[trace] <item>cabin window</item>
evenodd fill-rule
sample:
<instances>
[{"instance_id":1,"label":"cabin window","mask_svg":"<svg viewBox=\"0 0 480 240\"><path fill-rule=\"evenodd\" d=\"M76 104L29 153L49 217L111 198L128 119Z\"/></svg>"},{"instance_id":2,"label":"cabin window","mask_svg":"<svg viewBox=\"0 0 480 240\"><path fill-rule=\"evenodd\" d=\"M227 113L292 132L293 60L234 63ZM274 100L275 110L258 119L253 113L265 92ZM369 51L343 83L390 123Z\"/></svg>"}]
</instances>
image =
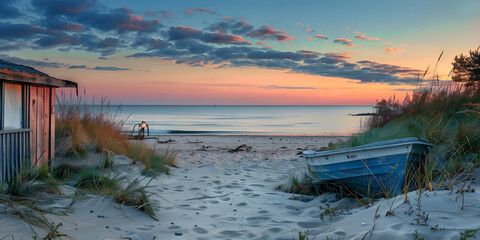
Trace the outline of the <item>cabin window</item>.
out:
<instances>
[{"instance_id":1,"label":"cabin window","mask_svg":"<svg viewBox=\"0 0 480 240\"><path fill-rule=\"evenodd\" d=\"M4 86L4 129L17 129L23 127L22 114L22 86L19 84L15 84L5 83Z\"/></svg>"}]
</instances>

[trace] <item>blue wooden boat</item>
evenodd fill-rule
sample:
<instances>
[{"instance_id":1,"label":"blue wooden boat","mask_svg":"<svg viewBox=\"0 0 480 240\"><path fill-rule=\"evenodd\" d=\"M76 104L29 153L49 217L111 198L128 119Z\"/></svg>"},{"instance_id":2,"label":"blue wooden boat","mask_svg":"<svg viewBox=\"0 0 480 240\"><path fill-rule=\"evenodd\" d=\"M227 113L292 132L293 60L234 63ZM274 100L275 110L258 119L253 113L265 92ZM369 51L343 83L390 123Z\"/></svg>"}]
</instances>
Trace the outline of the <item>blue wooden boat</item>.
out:
<instances>
[{"instance_id":1,"label":"blue wooden boat","mask_svg":"<svg viewBox=\"0 0 480 240\"><path fill-rule=\"evenodd\" d=\"M315 183L331 183L340 184L347 187L364 196L376 198L383 197L392 197L401 194L405 190L412 190L415 186L415 176L424 172L422 166L424 166L425 157L433 146L426 139L418 138L404 138L380 142L349 148L327 151L322 151L318 152L309 150L303 152L303 155L306 159L308 169L308 173Z\"/></svg>"}]
</instances>

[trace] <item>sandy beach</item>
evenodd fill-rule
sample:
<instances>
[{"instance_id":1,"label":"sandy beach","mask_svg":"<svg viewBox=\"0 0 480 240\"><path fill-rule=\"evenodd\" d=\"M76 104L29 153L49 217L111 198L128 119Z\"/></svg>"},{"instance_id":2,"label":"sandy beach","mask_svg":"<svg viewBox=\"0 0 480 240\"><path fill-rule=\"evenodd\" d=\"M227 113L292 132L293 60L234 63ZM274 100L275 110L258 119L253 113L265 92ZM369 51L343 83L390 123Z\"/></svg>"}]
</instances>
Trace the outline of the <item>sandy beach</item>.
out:
<instances>
[{"instance_id":1,"label":"sandy beach","mask_svg":"<svg viewBox=\"0 0 480 240\"><path fill-rule=\"evenodd\" d=\"M364 207L356 199L340 199L333 193L324 194L315 198L286 193L276 190L277 186L286 184L293 175L301 176L306 170L305 161L296 153L306 149L317 149L329 143L347 139L344 137L276 136L160 136L158 141L169 142L157 144L155 140L144 140L160 151L174 151L177 155L177 167L171 168L170 175L161 174L150 182L147 191L153 194L149 198L154 202L158 222L134 208L113 203L111 199L92 195L84 196L72 203L72 199L62 198L45 202L45 206L64 210L69 216L48 215L48 219L63 225L57 230L75 239L290 239L298 239L298 232L309 231L310 239L356 239L412 239L415 231L426 239L458 239L461 231L479 228L480 196L477 191L466 191L458 198L457 189L423 193L420 198L420 209L416 191L409 193L409 201L403 205L403 195L387 200L383 199ZM17 219L0 214L0 238L11 234L15 239L29 239L35 234L31 227ZM143 178L142 182L146 184L150 179L141 175L141 166L131 165L131 160L118 154L110 171L114 174L131 178ZM419 212L429 215L426 223L415 221ZM61 187L64 195L73 194L72 187L66 184ZM468 182L468 189L478 188L478 182ZM33 228L41 237L47 232L38 228ZM230 152L245 143L239 152ZM326 214L325 209L330 209L331 213Z\"/></svg>"}]
</instances>

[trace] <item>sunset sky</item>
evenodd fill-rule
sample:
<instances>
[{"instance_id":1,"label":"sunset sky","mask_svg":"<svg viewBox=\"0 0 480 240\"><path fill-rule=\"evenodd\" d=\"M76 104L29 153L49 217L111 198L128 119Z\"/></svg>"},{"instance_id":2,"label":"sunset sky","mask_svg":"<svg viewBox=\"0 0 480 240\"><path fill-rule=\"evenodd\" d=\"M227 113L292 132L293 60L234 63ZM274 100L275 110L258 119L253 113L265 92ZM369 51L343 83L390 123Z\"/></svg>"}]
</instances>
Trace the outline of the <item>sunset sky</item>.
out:
<instances>
[{"instance_id":1,"label":"sunset sky","mask_svg":"<svg viewBox=\"0 0 480 240\"><path fill-rule=\"evenodd\" d=\"M185 0L171 1L145 0L0 0L0 59L31 66L52 76L78 82L82 95L84 89L88 96L107 97L114 103L131 104L254 104L258 105L281 104L319 105L328 104L375 104L376 100L394 95L401 97L417 87L417 78L430 66L426 79L431 79L439 54L445 51L437 68L440 78L447 79L454 56L480 46L480 2L468 0L450 1L437 0L419 1L328 1L312 0L295 2L282 0L202 1Z\"/></svg>"}]
</instances>

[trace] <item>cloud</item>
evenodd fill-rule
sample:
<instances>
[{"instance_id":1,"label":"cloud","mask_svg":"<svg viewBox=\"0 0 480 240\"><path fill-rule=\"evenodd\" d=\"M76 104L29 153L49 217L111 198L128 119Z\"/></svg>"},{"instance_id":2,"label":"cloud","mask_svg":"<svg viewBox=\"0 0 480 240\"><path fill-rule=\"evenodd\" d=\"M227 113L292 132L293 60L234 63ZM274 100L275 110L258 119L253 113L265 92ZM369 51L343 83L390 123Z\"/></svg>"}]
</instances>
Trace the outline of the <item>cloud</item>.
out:
<instances>
[{"instance_id":1,"label":"cloud","mask_svg":"<svg viewBox=\"0 0 480 240\"><path fill-rule=\"evenodd\" d=\"M182 25L177 26L179 27L171 27L167 32L168 37L169 35L169 40L184 40L190 38L201 38L203 32L199 29L195 29L191 27L185 27Z\"/></svg>"},{"instance_id":2,"label":"cloud","mask_svg":"<svg viewBox=\"0 0 480 240\"><path fill-rule=\"evenodd\" d=\"M377 41L381 40L379 38L375 38L367 37L364 35L358 35L356 36L355 37L355 38L363 40L373 41Z\"/></svg>"},{"instance_id":3,"label":"cloud","mask_svg":"<svg viewBox=\"0 0 480 240\"><path fill-rule=\"evenodd\" d=\"M142 15L136 15L127 7L116 9L110 9L104 12L100 12L92 11L87 12L78 16L77 20L87 26L101 30L108 31L116 30L119 32L133 31L142 32L153 32L157 30L162 27L161 23L161 19L145 20Z\"/></svg>"},{"instance_id":4,"label":"cloud","mask_svg":"<svg viewBox=\"0 0 480 240\"><path fill-rule=\"evenodd\" d=\"M326 64L336 64L340 63L345 62L350 58L351 58L350 54L346 53L328 53L324 56L315 61L311 61L314 62L320 62Z\"/></svg>"},{"instance_id":5,"label":"cloud","mask_svg":"<svg viewBox=\"0 0 480 240\"><path fill-rule=\"evenodd\" d=\"M385 52L388 54L392 55L396 55L398 52L402 52L406 50L405 49L395 48L385 48Z\"/></svg>"},{"instance_id":6,"label":"cloud","mask_svg":"<svg viewBox=\"0 0 480 240\"><path fill-rule=\"evenodd\" d=\"M205 29L207 30L225 33L240 34L244 34L252 30L254 27L248 23L244 21L228 20L227 21L223 21L212 24Z\"/></svg>"},{"instance_id":7,"label":"cloud","mask_svg":"<svg viewBox=\"0 0 480 240\"><path fill-rule=\"evenodd\" d=\"M121 71L132 70L128 68L123 68L113 67L109 66L111 67L105 67L97 66L94 68L88 68L92 70L110 71Z\"/></svg>"},{"instance_id":8,"label":"cloud","mask_svg":"<svg viewBox=\"0 0 480 240\"><path fill-rule=\"evenodd\" d=\"M334 40L334 43L340 43L346 45L350 44L351 42L352 44L352 40L343 38L338 38Z\"/></svg>"},{"instance_id":9,"label":"cloud","mask_svg":"<svg viewBox=\"0 0 480 240\"><path fill-rule=\"evenodd\" d=\"M137 47L141 46L145 47L149 50L159 49L164 48L171 45L171 43L163 40L161 39L156 39L151 37L147 37L145 36L143 37L137 38L132 45L132 47Z\"/></svg>"},{"instance_id":10,"label":"cloud","mask_svg":"<svg viewBox=\"0 0 480 240\"><path fill-rule=\"evenodd\" d=\"M356 45L357 44L349 43L345 46L348 47L355 47Z\"/></svg>"},{"instance_id":11,"label":"cloud","mask_svg":"<svg viewBox=\"0 0 480 240\"><path fill-rule=\"evenodd\" d=\"M328 39L328 36L323 35L319 34L313 37L316 39L318 38L322 39L326 39L324 40Z\"/></svg>"},{"instance_id":12,"label":"cloud","mask_svg":"<svg viewBox=\"0 0 480 240\"><path fill-rule=\"evenodd\" d=\"M391 46L392 44L393 43L384 42L386 43L382 43L382 45L387 46Z\"/></svg>"},{"instance_id":13,"label":"cloud","mask_svg":"<svg viewBox=\"0 0 480 240\"><path fill-rule=\"evenodd\" d=\"M298 61L304 58L304 54L300 52L286 52L271 50L265 50L259 51L261 50L254 50L256 51L249 52L246 56L250 59L287 59L295 61Z\"/></svg>"},{"instance_id":14,"label":"cloud","mask_svg":"<svg viewBox=\"0 0 480 240\"><path fill-rule=\"evenodd\" d=\"M253 30L245 35L256 38L264 39L266 38L270 39L274 39L282 43L283 43L287 41L291 41L295 39L295 37L288 36L286 31L278 31L269 26L265 25L266 26L261 26L259 29Z\"/></svg>"},{"instance_id":15,"label":"cloud","mask_svg":"<svg viewBox=\"0 0 480 240\"><path fill-rule=\"evenodd\" d=\"M73 65L68 68L69 69L86 69L91 70L108 71L123 71L132 70L128 68L122 68L114 67L110 66L106 67L97 66L93 68L90 68L84 65Z\"/></svg>"},{"instance_id":16,"label":"cloud","mask_svg":"<svg viewBox=\"0 0 480 240\"><path fill-rule=\"evenodd\" d=\"M34 35L42 33L43 34L47 34L48 30L44 28L37 26L26 24L17 24L6 22L0 22L0 39L11 39L20 38L22 39L34 36Z\"/></svg>"},{"instance_id":17,"label":"cloud","mask_svg":"<svg viewBox=\"0 0 480 240\"><path fill-rule=\"evenodd\" d=\"M177 40L197 39L203 42L208 43L230 44L243 45L250 45L251 43L243 39L243 37L236 35L226 34L218 32L214 33L207 33L200 30L199 29L195 29L191 27L185 27L181 25L178 27L172 27L168 30L167 35L169 36L169 40Z\"/></svg>"},{"instance_id":18,"label":"cloud","mask_svg":"<svg viewBox=\"0 0 480 240\"><path fill-rule=\"evenodd\" d=\"M211 10L200 8L188 8L184 10L184 14L189 15L194 15L195 12L199 12L208 13L214 15L219 15L219 14Z\"/></svg>"},{"instance_id":19,"label":"cloud","mask_svg":"<svg viewBox=\"0 0 480 240\"><path fill-rule=\"evenodd\" d=\"M247 53L248 53L254 50L254 48L248 47L241 47L233 46L231 47L227 47L217 48L213 51L213 55L223 60L238 59L243 58L247 58Z\"/></svg>"},{"instance_id":20,"label":"cloud","mask_svg":"<svg viewBox=\"0 0 480 240\"><path fill-rule=\"evenodd\" d=\"M175 16L175 13L171 11L153 10L147 10L144 12L145 16L154 17L158 16L160 13L164 18L168 19L172 16Z\"/></svg>"},{"instance_id":21,"label":"cloud","mask_svg":"<svg viewBox=\"0 0 480 240\"><path fill-rule=\"evenodd\" d=\"M308 42L309 41L312 41L312 37L307 37Z\"/></svg>"},{"instance_id":22,"label":"cloud","mask_svg":"<svg viewBox=\"0 0 480 240\"><path fill-rule=\"evenodd\" d=\"M43 11L48 15L76 15L84 12L92 8L98 4L97 0L32 0L31 4L35 9Z\"/></svg>"},{"instance_id":23,"label":"cloud","mask_svg":"<svg viewBox=\"0 0 480 240\"><path fill-rule=\"evenodd\" d=\"M5 45L1 45L0 47L0 51L8 51L17 50L21 49L22 46L17 44L7 44Z\"/></svg>"},{"instance_id":24,"label":"cloud","mask_svg":"<svg viewBox=\"0 0 480 240\"><path fill-rule=\"evenodd\" d=\"M175 47L179 49L187 49L190 53L194 54L198 54L210 52L214 49L212 46L205 44L202 43L196 40L189 40L187 41L178 41L175 43Z\"/></svg>"},{"instance_id":25,"label":"cloud","mask_svg":"<svg viewBox=\"0 0 480 240\"><path fill-rule=\"evenodd\" d=\"M0 17L3 18L15 18L20 16L21 14L21 12L17 8L13 6L14 0L3 0L1 1L0 2Z\"/></svg>"},{"instance_id":26,"label":"cloud","mask_svg":"<svg viewBox=\"0 0 480 240\"><path fill-rule=\"evenodd\" d=\"M41 20L40 23L41 25L50 30L60 30L77 32L81 31L85 29L85 27L79 24L71 22L66 20L65 17L59 16L51 16Z\"/></svg>"},{"instance_id":27,"label":"cloud","mask_svg":"<svg viewBox=\"0 0 480 240\"><path fill-rule=\"evenodd\" d=\"M311 33L315 31L310 28L307 28L306 31L307 33Z\"/></svg>"},{"instance_id":28,"label":"cloud","mask_svg":"<svg viewBox=\"0 0 480 240\"><path fill-rule=\"evenodd\" d=\"M292 87L284 86L272 85L268 85L264 87L261 88L268 89L306 89L310 90L313 89L317 89L319 88L311 87Z\"/></svg>"},{"instance_id":29,"label":"cloud","mask_svg":"<svg viewBox=\"0 0 480 240\"><path fill-rule=\"evenodd\" d=\"M0 54L0 59L14 63L28 66L41 67L52 68L56 68L65 67L66 65L62 63L54 62L41 61L30 59L25 59L13 56L6 55L4 54Z\"/></svg>"},{"instance_id":30,"label":"cloud","mask_svg":"<svg viewBox=\"0 0 480 240\"><path fill-rule=\"evenodd\" d=\"M68 68L69 69L84 69L88 68L84 65L73 65Z\"/></svg>"},{"instance_id":31,"label":"cloud","mask_svg":"<svg viewBox=\"0 0 480 240\"><path fill-rule=\"evenodd\" d=\"M262 46L266 44L265 42L261 41L260 41L255 44L259 45L263 45Z\"/></svg>"}]
</instances>

